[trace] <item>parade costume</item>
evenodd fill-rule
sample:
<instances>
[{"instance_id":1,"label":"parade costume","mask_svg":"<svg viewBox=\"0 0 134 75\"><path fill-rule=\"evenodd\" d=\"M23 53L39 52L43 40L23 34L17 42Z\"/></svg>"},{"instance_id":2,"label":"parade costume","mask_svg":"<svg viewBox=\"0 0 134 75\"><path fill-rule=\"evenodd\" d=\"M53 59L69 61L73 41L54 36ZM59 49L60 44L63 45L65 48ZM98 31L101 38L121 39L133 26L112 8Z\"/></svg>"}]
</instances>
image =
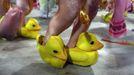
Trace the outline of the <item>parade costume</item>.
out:
<instances>
[{"instance_id":1,"label":"parade costume","mask_svg":"<svg viewBox=\"0 0 134 75\"><path fill-rule=\"evenodd\" d=\"M37 37L37 48L41 57L44 62L54 67L58 68L62 68L65 66L66 62L69 62L76 65L85 66L90 66L96 63L98 58L98 54L97 50L101 49L103 46L103 44L98 41L95 35L89 32L87 32L87 30L93 18L96 16L98 7L98 0L69 0L71 1L65 0L57 0L59 1L58 3L59 7L58 11L54 17L52 18L50 22L46 33L45 36L40 35L40 36ZM74 25L71 36L68 44L65 46L62 39L59 34L61 33L71 25L73 22L73 26Z\"/></svg>"},{"instance_id":2,"label":"parade costume","mask_svg":"<svg viewBox=\"0 0 134 75\"><path fill-rule=\"evenodd\" d=\"M125 0L115 0L115 6L113 16L110 22L109 29L109 33L112 37L119 38L124 37L127 31L126 28L125 20L124 15L123 15L126 9L126 5L127 1Z\"/></svg>"},{"instance_id":3,"label":"parade costume","mask_svg":"<svg viewBox=\"0 0 134 75\"><path fill-rule=\"evenodd\" d=\"M26 15L29 14L31 11L32 10L32 4L33 4L33 1L32 0L16 0L16 5L15 6L10 6L10 3L9 2L10 0L7 1L7 0L4 0L5 1L5 3L3 3L3 7L0 7L0 9L8 9L10 7L10 9L7 12L5 12L6 14L4 15L2 14L2 16L4 16L4 18L1 20L1 23L0 23L0 37L2 37L2 38L6 38L7 40L12 40L15 39L18 34L18 33L22 26L23 26L25 21L24 20ZM6 5L6 7L4 7ZM5 8L8 7L8 8Z\"/></svg>"}]
</instances>

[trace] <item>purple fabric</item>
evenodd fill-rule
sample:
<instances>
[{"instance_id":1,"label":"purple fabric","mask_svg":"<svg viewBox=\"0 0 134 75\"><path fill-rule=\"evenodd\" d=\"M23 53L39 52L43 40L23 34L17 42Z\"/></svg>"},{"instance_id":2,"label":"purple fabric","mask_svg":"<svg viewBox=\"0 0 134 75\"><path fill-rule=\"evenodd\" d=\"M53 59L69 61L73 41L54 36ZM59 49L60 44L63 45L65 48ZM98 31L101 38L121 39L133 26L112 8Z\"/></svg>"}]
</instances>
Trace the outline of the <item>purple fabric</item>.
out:
<instances>
[{"instance_id":1,"label":"purple fabric","mask_svg":"<svg viewBox=\"0 0 134 75\"><path fill-rule=\"evenodd\" d=\"M0 36L6 38L8 40L13 40L17 35L17 34L21 27L22 23L24 19L24 14L20 9L16 8L10 8L9 10L4 17L1 23L0 24Z\"/></svg>"},{"instance_id":2,"label":"purple fabric","mask_svg":"<svg viewBox=\"0 0 134 75\"><path fill-rule=\"evenodd\" d=\"M115 20L118 19L124 19L124 15L123 15L125 11L126 7L127 0L115 0L115 7L113 15L113 18L111 18Z\"/></svg>"}]
</instances>

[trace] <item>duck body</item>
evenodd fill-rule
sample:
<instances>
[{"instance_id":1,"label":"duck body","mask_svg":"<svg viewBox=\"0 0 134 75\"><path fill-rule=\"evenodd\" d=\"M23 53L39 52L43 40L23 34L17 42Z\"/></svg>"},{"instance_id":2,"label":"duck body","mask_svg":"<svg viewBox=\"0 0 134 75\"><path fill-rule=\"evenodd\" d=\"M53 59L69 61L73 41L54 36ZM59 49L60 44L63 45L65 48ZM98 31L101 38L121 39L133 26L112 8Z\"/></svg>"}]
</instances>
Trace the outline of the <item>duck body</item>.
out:
<instances>
[{"instance_id":1,"label":"duck body","mask_svg":"<svg viewBox=\"0 0 134 75\"><path fill-rule=\"evenodd\" d=\"M98 58L98 52L97 51L87 52L82 50L78 48L70 48L69 51L69 57L70 55L69 61L73 63L74 64L82 66L88 66L92 65L96 63Z\"/></svg>"},{"instance_id":2,"label":"duck body","mask_svg":"<svg viewBox=\"0 0 134 75\"><path fill-rule=\"evenodd\" d=\"M21 36L28 38L30 38L34 39L38 36L40 31L39 30L35 31L37 30L28 30L27 28L23 27L21 29Z\"/></svg>"}]
</instances>

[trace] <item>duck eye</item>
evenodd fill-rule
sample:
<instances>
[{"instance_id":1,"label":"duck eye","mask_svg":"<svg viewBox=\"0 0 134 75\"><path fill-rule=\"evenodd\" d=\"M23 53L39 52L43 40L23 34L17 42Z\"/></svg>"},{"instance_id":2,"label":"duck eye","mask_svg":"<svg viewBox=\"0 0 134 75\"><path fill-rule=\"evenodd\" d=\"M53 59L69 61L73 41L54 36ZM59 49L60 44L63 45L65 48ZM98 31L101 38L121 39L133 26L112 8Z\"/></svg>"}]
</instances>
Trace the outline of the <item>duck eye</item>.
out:
<instances>
[{"instance_id":1,"label":"duck eye","mask_svg":"<svg viewBox=\"0 0 134 75\"><path fill-rule=\"evenodd\" d=\"M91 41L90 44L93 45L94 43L94 41Z\"/></svg>"},{"instance_id":2,"label":"duck eye","mask_svg":"<svg viewBox=\"0 0 134 75\"><path fill-rule=\"evenodd\" d=\"M34 23L32 26L35 27Z\"/></svg>"},{"instance_id":3,"label":"duck eye","mask_svg":"<svg viewBox=\"0 0 134 75\"><path fill-rule=\"evenodd\" d=\"M54 53L58 53L58 51L57 50L53 50Z\"/></svg>"}]
</instances>

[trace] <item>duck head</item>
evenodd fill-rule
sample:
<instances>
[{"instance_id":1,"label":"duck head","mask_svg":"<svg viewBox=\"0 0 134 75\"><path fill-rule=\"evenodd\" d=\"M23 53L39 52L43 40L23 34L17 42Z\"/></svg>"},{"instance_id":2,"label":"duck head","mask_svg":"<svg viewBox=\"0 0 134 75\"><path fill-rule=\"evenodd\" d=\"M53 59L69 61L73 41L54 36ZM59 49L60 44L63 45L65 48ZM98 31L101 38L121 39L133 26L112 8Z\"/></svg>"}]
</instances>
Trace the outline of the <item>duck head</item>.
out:
<instances>
[{"instance_id":1,"label":"duck head","mask_svg":"<svg viewBox=\"0 0 134 75\"><path fill-rule=\"evenodd\" d=\"M32 31L40 31L41 29L41 27L36 19L32 18L30 18L27 23L26 23L24 27L29 30Z\"/></svg>"},{"instance_id":2,"label":"duck head","mask_svg":"<svg viewBox=\"0 0 134 75\"><path fill-rule=\"evenodd\" d=\"M67 59L67 54L65 49L64 48L64 44L60 36L51 36L47 41L45 45L44 45L40 42L43 42L44 38L45 37L41 35L37 37L37 47L39 51L39 53L44 62L54 67L59 68L63 68L65 63L66 63Z\"/></svg>"},{"instance_id":3,"label":"duck head","mask_svg":"<svg viewBox=\"0 0 134 75\"><path fill-rule=\"evenodd\" d=\"M78 39L78 41L76 45L77 47L83 50L88 51L93 51L101 49L103 46L103 44L97 40L97 39L94 34L88 32L85 32L81 33Z\"/></svg>"}]
</instances>

